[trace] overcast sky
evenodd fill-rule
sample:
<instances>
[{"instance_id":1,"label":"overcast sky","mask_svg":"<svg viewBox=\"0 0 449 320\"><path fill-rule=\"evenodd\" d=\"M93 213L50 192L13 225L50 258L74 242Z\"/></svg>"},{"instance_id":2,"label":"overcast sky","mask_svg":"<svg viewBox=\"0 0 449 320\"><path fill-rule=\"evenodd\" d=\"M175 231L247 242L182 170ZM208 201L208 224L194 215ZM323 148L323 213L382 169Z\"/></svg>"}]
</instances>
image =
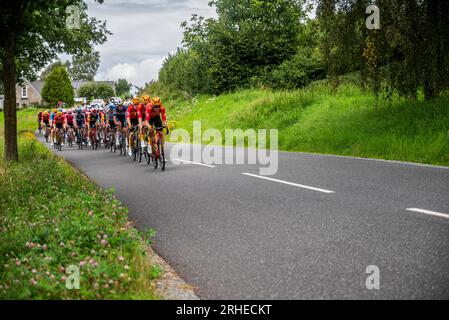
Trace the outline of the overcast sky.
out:
<instances>
[{"instance_id":1,"label":"overcast sky","mask_svg":"<svg viewBox=\"0 0 449 320\"><path fill-rule=\"evenodd\" d=\"M157 79L158 73L164 59L170 52L175 52L177 48L181 46L182 34L181 22L188 20L193 13L207 17L216 16L214 8L208 7L208 0L106 0L101 5L92 0L88 0L89 14L107 22L107 27L113 34L106 43L96 48L101 54L101 63L95 80L116 80L120 78L124 78L136 85L141 86L153 79Z\"/></svg>"}]
</instances>

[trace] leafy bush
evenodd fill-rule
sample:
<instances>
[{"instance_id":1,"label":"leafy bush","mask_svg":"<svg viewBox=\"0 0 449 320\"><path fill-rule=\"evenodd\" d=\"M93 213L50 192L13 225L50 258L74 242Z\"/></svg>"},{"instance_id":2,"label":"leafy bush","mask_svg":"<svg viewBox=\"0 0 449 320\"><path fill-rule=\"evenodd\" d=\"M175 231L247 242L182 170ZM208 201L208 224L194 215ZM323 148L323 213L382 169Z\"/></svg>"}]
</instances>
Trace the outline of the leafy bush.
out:
<instances>
[{"instance_id":1,"label":"leafy bush","mask_svg":"<svg viewBox=\"0 0 449 320\"><path fill-rule=\"evenodd\" d=\"M82 86L78 89L78 94L80 97L84 97L90 99L92 98L97 99L107 99L115 95L114 91L112 87L106 84L101 83L97 83L91 82L93 83L89 83Z\"/></svg>"},{"instance_id":2,"label":"leafy bush","mask_svg":"<svg viewBox=\"0 0 449 320\"><path fill-rule=\"evenodd\" d=\"M64 67L55 67L51 72L46 78L42 91L42 97L44 101L52 105L56 105L59 99L71 107L74 103L74 91L68 73Z\"/></svg>"}]
</instances>

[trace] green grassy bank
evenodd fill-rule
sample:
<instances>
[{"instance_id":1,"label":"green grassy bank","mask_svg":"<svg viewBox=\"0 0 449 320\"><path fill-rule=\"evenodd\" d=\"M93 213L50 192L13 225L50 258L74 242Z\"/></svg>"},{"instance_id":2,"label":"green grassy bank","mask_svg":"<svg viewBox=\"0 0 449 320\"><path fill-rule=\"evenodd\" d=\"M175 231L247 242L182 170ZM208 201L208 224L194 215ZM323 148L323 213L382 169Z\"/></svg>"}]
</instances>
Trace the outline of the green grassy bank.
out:
<instances>
[{"instance_id":1,"label":"green grassy bank","mask_svg":"<svg viewBox=\"0 0 449 320\"><path fill-rule=\"evenodd\" d=\"M176 122L176 128L183 128L192 133L192 122L199 119L202 123L202 129L216 128L223 132L225 129L272 128L279 129L279 149L287 151L297 151L406 161L438 165L449 165L449 96L441 97L433 102L413 101L397 98L387 101L380 100L377 109L375 98L354 85L343 85L336 92L332 92L326 84L317 84L305 89L286 92L275 92L268 90L247 90L216 97L200 96L190 101L167 101L169 117Z\"/></svg>"},{"instance_id":2,"label":"green grassy bank","mask_svg":"<svg viewBox=\"0 0 449 320\"><path fill-rule=\"evenodd\" d=\"M101 190L69 165L55 156L36 140L31 132L36 129L36 110L19 111L19 139L20 161L16 163L0 163L0 299L155 299L152 279L158 276L159 268L150 264L146 255L146 246L149 241L148 237L139 233L128 220L127 209L113 196L112 192ZM80 290L69 290L66 286L69 266L78 266L80 273ZM0 152L3 152L3 134L0 130ZM3 125L3 114L0 114L0 120Z\"/></svg>"}]
</instances>

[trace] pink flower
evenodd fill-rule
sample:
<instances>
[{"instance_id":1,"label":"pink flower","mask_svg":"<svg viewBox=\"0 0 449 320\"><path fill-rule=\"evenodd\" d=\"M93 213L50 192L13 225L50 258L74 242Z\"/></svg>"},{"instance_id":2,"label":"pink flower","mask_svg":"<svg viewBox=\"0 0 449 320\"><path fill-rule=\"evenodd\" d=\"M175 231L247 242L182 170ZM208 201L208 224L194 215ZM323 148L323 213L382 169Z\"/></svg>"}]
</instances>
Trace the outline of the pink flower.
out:
<instances>
[{"instance_id":1,"label":"pink flower","mask_svg":"<svg viewBox=\"0 0 449 320\"><path fill-rule=\"evenodd\" d=\"M62 276L61 279L62 282L65 282L67 278L65 277L67 276Z\"/></svg>"},{"instance_id":2,"label":"pink flower","mask_svg":"<svg viewBox=\"0 0 449 320\"><path fill-rule=\"evenodd\" d=\"M48 248L48 247L45 243L42 247L42 248L45 252Z\"/></svg>"},{"instance_id":3,"label":"pink flower","mask_svg":"<svg viewBox=\"0 0 449 320\"><path fill-rule=\"evenodd\" d=\"M85 261L81 261L79 264L80 267L83 267L85 265Z\"/></svg>"},{"instance_id":4,"label":"pink flower","mask_svg":"<svg viewBox=\"0 0 449 320\"><path fill-rule=\"evenodd\" d=\"M103 237L105 239L108 237L107 234L104 234Z\"/></svg>"},{"instance_id":5,"label":"pink flower","mask_svg":"<svg viewBox=\"0 0 449 320\"><path fill-rule=\"evenodd\" d=\"M20 260L17 259L16 262L16 266L20 266L21 264Z\"/></svg>"},{"instance_id":6,"label":"pink flower","mask_svg":"<svg viewBox=\"0 0 449 320\"><path fill-rule=\"evenodd\" d=\"M33 274L38 272L37 271L36 269L32 269L32 272Z\"/></svg>"},{"instance_id":7,"label":"pink flower","mask_svg":"<svg viewBox=\"0 0 449 320\"><path fill-rule=\"evenodd\" d=\"M92 217L93 215L93 211L89 211L88 216Z\"/></svg>"},{"instance_id":8,"label":"pink flower","mask_svg":"<svg viewBox=\"0 0 449 320\"><path fill-rule=\"evenodd\" d=\"M36 286L38 283L36 280L32 279L30 281L32 285Z\"/></svg>"},{"instance_id":9,"label":"pink flower","mask_svg":"<svg viewBox=\"0 0 449 320\"><path fill-rule=\"evenodd\" d=\"M102 239L100 243L102 243L100 244L104 246L108 244L108 241L104 239Z\"/></svg>"},{"instance_id":10,"label":"pink flower","mask_svg":"<svg viewBox=\"0 0 449 320\"><path fill-rule=\"evenodd\" d=\"M61 267L59 271L62 273L64 273L65 272L65 268L63 267Z\"/></svg>"},{"instance_id":11,"label":"pink flower","mask_svg":"<svg viewBox=\"0 0 449 320\"><path fill-rule=\"evenodd\" d=\"M110 288L109 287L109 284L105 284L104 287L106 289Z\"/></svg>"},{"instance_id":12,"label":"pink flower","mask_svg":"<svg viewBox=\"0 0 449 320\"><path fill-rule=\"evenodd\" d=\"M126 259L122 256L119 256L118 259L118 260L122 262Z\"/></svg>"}]
</instances>

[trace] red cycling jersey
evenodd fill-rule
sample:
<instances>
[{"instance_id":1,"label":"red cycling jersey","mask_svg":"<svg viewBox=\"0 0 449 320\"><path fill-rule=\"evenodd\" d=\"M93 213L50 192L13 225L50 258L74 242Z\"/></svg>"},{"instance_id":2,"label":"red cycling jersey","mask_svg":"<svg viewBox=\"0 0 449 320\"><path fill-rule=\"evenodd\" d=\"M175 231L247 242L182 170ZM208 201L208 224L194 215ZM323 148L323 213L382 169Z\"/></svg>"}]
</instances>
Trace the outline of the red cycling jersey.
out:
<instances>
[{"instance_id":1,"label":"red cycling jersey","mask_svg":"<svg viewBox=\"0 0 449 320\"><path fill-rule=\"evenodd\" d=\"M65 120L64 116L58 116L56 115L53 120L53 123L57 125L59 125L63 124Z\"/></svg>"},{"instance_id":2,"label":"red cycling jersey","mask_svg":"<svg viewBox=\"0 0 449 320\"><path fill-rule=\"evenodd\" d=\"M150 104L147 106L146 113L146 120L149 121L151 120L149 119L156 117L161 116L163 122L166 122L167 118L166 117L166 111L164 107L162 106L158 109L153 106L154 105Z\"/></svg>"},{"instance_id":3,"label":"red cycling jersey","mask_svg":"<svg viewBox=\"0 0 449 320\"><path fill-rule=\"evenodd\" d=\"M74 122L74 118L73 114L67 114L66 118L67 122L68 123L72 123Z\"/></svg>"},{"instance_id":4,"label":"red cycling jersey","mask_svg":"<svg viewBox=\"0 0 449 320\"><path fill-rule=\"evenodd\" d=\"M45 122L50 120L50 115L48 114L43 114L42 117L42 121Z\"/></svg>"},{"instance_id":5,"label":"red cycling jersey","mask_svg":"<svg viewBox=\"0 0 449 320\"><path fill-rule=\"evenodd\" d=\"M143 103L141 103L140 105L139 103L138 110L138 117L140 120L145 119L145 113L146 107L147 105Z\"/></svg>"},{"instance_id":6,"label":"red cycling jersey","mask_svg":"<svg viewBox=\"0 0 449 320\"><path fill-rule=\"evenodd\" d=\"M127 119L139 119L139 113L138 106L132 105L130 105L127 110Z\"/></svg>"}]
</instances>

